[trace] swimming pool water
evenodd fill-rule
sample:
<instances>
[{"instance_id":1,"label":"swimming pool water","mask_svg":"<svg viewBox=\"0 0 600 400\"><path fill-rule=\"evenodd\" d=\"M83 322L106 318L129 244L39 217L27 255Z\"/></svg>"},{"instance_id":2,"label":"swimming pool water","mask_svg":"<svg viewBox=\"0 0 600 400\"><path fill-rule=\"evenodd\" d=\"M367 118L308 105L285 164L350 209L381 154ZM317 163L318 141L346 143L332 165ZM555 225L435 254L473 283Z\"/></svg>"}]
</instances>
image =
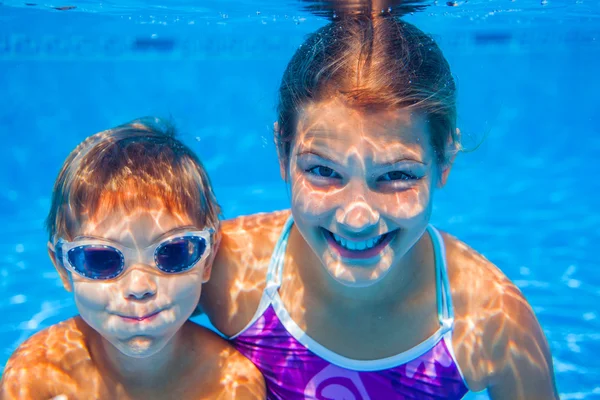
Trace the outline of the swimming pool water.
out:
<instances>
[{"instance_id":1,"label":"swimming pool water","mask_svg":"<svg viewBox=\"0 0 600 400\"><path fill-rule=\"evenodd\" d=\"M65 292L46 254L46 237L43 227L54 179L66 155L85 136L143 115L172 116L179 129L181 138L199 154L209 172L226 217L285 208L290 203L279 172L271 134L278 83L286 63L306 35L326 22L301 10L296 2L282 4L231 2L209 2L202 10L180 1L167 10L131 2L129 7L100 9L91 2L78 3L78 10L52 11L47 3L30 8L16 3L0 3L0 165L0 286L4 295L0 298L0 366L4 365L11 352L29 335L77 313L69 293ZM597 307L600 291L596 245L600 240L600 178L600 109L597 95L600 91L600 7L598 2L515 2L484 2L450 7L439 3L422 14L406 17L437 38L452 67L459 89L459 125L471 148L483 138L480 148L459 156L446 188L438 192L432 222L475 247L504 271L519 286L533 306L550 343L561 399L600 399L600 313Z\"/></svg>"}]
</instances>

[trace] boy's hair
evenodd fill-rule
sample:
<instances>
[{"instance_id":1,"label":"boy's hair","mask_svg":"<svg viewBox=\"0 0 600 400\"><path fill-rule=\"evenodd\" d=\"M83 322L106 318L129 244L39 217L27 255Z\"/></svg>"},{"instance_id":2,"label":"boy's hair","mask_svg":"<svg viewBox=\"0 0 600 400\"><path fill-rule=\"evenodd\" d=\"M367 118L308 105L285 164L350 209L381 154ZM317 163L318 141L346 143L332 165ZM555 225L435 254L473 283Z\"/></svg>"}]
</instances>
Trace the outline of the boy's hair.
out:
<instances>
[{"instance_id":1,"label":"boy's hair","mask_svg":"<svg viewBox=\"0 0 600 400\"><path fill-rule=\"evenodd\" d=\"M139 207L151 207L159 198L170 213L188 215L198 227L218 227L220 208L215 198L209 178L202 164L192 150L175 138L175 129L171 124L158 118L145 117L90 136L77 146L66 159L55 183L50 211L45 224L51 240L55 237L72 238L82 218L91 218L119 207L129 210Z\"/></svg>"},{"instance_id":2,"label":"boy's hair","mask_svg":"<svg viewBox=\"0 0 600 400\"><path fill-rule=\"evenodd\" d=\"M366 110L409 108L424 113L428 121L432 144L439 164L444 165L452 157L447 148L459 149L459 139L456 128L456 86L448 63L434 40L416 27L392 14L368 11L343 14L308 37L298 49L289 63L282 79L279 92L278 119L275 141L281 159L287 166L301 108L311 102L317 102L334 97L342 99L348 106Z\"/></svg>"}]
</instances>

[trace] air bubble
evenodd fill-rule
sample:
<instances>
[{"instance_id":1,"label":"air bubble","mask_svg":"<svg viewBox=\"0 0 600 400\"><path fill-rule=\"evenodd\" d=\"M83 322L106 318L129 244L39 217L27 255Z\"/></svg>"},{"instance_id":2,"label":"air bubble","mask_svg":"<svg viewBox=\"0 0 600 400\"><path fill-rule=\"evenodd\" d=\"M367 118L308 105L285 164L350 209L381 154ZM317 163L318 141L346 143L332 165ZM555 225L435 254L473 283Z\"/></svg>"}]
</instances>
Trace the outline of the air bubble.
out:
<instances>
[{"instance_id":1,"label":"air bubble","mask_svg":"<svg viewBox=\"0 0 600 400\"><path fill-rule=\"evenodd\" d=\"M26 296L22 294L17 294L19 295L12 296L9 301L11 305L12 304L21 304L26 302Z\"/></svg>"},{"instance_id":2,"label":"air bubble","mask_svg":"<svg viewBox=\"0 0 600 400\"><path fill-rule=\"evenodd\" d=\"M587 321L589 321L593 320L597 318L596 314L593 312L588 312L583 314L583 319Z\"/></svg>"}]
</instances>

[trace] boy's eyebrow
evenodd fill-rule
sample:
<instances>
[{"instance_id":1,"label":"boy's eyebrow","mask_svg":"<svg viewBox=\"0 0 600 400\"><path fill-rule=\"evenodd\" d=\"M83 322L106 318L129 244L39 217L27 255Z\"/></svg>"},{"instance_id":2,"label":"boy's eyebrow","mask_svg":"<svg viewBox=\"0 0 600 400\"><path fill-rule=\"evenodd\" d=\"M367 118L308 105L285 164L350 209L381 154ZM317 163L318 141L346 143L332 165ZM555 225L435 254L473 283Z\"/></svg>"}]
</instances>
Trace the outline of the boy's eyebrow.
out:
<instances>
[{"instance_id":1,"label":"boy's eyebrow","mask_svg":"<svg viewBox=\"0 0 600 400\"><path fill-rule=\"evenodd\" d=\"M198 230L195 226L188 226L176 227L157 236L152 239L149 243L155 243L162 238L167 237L180 231L193 230ZM115 240L108 238L104 237L100 237L92 235L81 235L75 237L73 241L84 239L89 239L96 240L105 241L117 244L122 244Z\"/></svg>"},{"instance_id":2,"label":"boy's eyebrow","mask_svg":"<svg viewBox=\"0 0 600 400\"><path fill-rule=\"evenodd\" d=\"M100 237L92 235L79 235L75 237L74 237L73 241L76 241L84 239L90 239L95 240L106 241L114 243L118 243L118 242L108 238L104 237Z\"/></svg>"},{"instance_id":3,"label":"boy's eyebrow","mask_svg":"<svg viewBox=\"0 0 600 400\"><path fill-rule=\"evenodd\" d=\"M151 240L151 243L154 243L158 241L162 238L169 236L179 231L183 231L194 230L194 231L198 230L195 226L189 225L188 226L176 227L159 235Z\"/></svg>"}]
</instances>

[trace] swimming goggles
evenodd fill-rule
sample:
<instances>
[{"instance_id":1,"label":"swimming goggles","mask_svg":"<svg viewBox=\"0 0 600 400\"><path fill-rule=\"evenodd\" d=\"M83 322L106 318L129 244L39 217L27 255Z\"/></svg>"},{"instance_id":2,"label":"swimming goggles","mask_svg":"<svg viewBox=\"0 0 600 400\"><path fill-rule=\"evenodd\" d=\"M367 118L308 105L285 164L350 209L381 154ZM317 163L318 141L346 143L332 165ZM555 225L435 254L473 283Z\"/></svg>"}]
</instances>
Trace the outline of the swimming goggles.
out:
<instances>
[{"instance_id":1,"label":"swimming goggles","mask_svg":"<svg viewBox=\"0 0 600 400\"><path fill-rule=\"evenodd\" d=\"M206 229L201 231L193 231L175 234L163 240L144 249L133 249L100 239L83 239L70 242L60 238L55 245L56 258L61 261L62 265L85 278L96 280L107 280L116 278L124 272L126 259L140 261L149 264L153 263L161 271L168 274L175 274L187 271L206 258L210 252L213 229Z\"/></svg>"}]
</instances>

